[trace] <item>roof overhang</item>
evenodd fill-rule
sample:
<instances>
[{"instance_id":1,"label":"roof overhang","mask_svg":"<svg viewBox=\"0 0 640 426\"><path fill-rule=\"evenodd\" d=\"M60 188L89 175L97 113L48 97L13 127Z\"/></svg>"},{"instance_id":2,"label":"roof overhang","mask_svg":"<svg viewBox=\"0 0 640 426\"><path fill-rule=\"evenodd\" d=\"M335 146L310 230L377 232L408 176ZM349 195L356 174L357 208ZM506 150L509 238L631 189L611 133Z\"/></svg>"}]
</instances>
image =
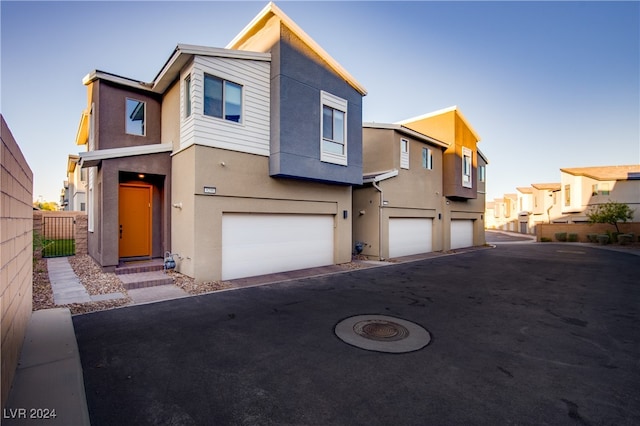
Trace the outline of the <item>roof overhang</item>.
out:
<instances>
[{"instance_id":1,"label":"roof overhang","mask_svg":"<svg viewBox=\"0 0 640 426\"><path fill-rule=\"evenodd\" d=\"M119 158L153 154L168 152L172 151L173 147L172 143L165 143L163 144L156 144L119 148L90 151L79 153L81 167L94 167L99 165L104 160Z\"/></svg>"},{"instance_id":2,"label":"roof overhang","mask_svg":"<svg viewBox=\"0 0 640 426\"><path fill-rule=\"evenodd\" d=\"M447 143L411 129L399 124L366 122L362 124L363 128L381 129L390 130L394 130L404 134L408 136L422 141L428 143L444 148L448 148L450 146Z\"/></svg>"},{"instance_id":3,"label":"roof overhang","mask_svg":"<svg viewBox=\"0 0 640 426\"><path fill-rule=\"evenodd\" d=\"M394 170L378 172L370 173L363 175L363 183L372 183L377 182L388 179L398 176L399 172L397 169L392 169Z\"/></svg>"},{"instance_id":4,"label":"roof overhang","mask_svg":"<svg viewBox=\"0 0 640 426\"><path fill-rule=\"evenodd\" d=\"M260 30L268 20L270 16L275 16L300 39L325 61L326 61L330 68L346 81L350 85L364 97L367 93L366 89L349 73L319 45L279 8L273 2L269 2L259 13L226 47L228 49L237 49Z\"/></svg>"},{"instance_id":5,"label":"roof overhang","mask_svg":"<svg viewBox=\"0 0 640 426\"><path fill-rule=\"evenodd\" d=\"M455 112L464 123L473 135L478 143L481 139L480 137L460 110L457 105L449 107L445 108L435 111L411 118L397 122L397 124L406 124L414 122L444 114L450 112Z\"/></svg>"},{"instance_id":6,"label":"roof overhang","mask_svg":"<svg viewBox=\"0 0 640 426\"><path fill-rule=\"evenodd\" d=\"M68 155L67 173L73 173L79 161L79 156L77 155Z\"/></svg>"},{"instance_id":7,"label":"roof overhang","mask_svg":"<svg viewBox=\"0 0 640 426\"><path fill-rule=\"evenodd\" d=\"M164 93L171 84L178 78L183 67L189 63L196 55L201 56L227 58L250 60L267 61L271 61L271 54L267 53L243 51L185 44L178 44L171 55L152 82L143 82L103 71L95 70L88 74L83 80L83 84L87 85L92 82L98 80L105 80L119 85L160 94Z\"/></svg>"},{"instance_id":8,"label":"roof overhang","mask_svg":"<svg viewBox=\"0 0 640 426\"><path fill-rule=\"evenodd\" d=\"M76 145L83 145L87 144L89 135L89 125L90 111L86 110L82 112L82 113L79 125L76 136Z\"/></svg>"}]
</instances>

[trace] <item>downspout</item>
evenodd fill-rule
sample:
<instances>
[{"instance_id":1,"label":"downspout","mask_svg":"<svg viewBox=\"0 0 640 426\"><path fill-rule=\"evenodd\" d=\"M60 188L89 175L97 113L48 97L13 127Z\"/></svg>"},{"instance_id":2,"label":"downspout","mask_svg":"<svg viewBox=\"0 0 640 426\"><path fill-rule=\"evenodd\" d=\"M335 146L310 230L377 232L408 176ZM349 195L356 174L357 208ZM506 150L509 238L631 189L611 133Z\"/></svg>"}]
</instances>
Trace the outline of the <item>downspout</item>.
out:
<instances>
[{"instance_id":1,"label":"downspout","mask_svg":"<svg viewBox=\"0 0 640 426\"><path fill-rule=\"evenodd\" d=\"M379 239L378 243L379 249L379 261L383 261L384 259L382 255L382 243L383 225L382 212L383 214L384 197L382 187L378 186L375 178L372 183L373 187L380 193L379 212Z\"/></svg>"}]
</instances>

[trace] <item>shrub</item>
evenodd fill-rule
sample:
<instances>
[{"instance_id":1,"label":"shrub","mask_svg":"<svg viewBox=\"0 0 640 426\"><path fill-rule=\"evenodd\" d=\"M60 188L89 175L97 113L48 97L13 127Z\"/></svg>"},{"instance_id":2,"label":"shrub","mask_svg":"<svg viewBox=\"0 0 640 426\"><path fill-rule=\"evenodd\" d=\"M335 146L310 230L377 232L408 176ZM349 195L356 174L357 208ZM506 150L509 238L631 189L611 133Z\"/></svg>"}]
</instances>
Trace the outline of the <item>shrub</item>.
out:
<instances>
[{"instance_id":1,"label":"shrub","mask_svg":"<svg viewBox=\"0 0 640 426\"><path fill-rule=\"evenodd\" d=\"M587 234L587 239L589 242L596 243L598 242L598 237L597 239L598 234Z\"/></svg>"},{"instance_id":2,"label":"shrub","mask_svg":"<svg viewBox=\"0 0 640 426\"><path fill-rule=\"evenodd\" d=\"M565 232L558 232L560 233L555 233L555 237L557 241L566 242L567 240L567 233Z\"/></svg>"},{"instance_id":3,"label":"shrub","mask_svg":"<svg viewBox=\"0 0 640 426\"><path fill-rule=\"evenodd\" d=\"M573 233L569 233L571 234L568 234L568 241L571 242L577 242L578 240L578 234Z\"/></svg>"},{"instance_id":4,"label":"shrub","mask_svg":"<svg viewBox=\"0 0 640 426\"><path fill-rule=\"evenodd\" d=\"M541 237L540 241L543 242L551 242L552 240L550 238L546 237Z\"/></svg>"}]
</instances>

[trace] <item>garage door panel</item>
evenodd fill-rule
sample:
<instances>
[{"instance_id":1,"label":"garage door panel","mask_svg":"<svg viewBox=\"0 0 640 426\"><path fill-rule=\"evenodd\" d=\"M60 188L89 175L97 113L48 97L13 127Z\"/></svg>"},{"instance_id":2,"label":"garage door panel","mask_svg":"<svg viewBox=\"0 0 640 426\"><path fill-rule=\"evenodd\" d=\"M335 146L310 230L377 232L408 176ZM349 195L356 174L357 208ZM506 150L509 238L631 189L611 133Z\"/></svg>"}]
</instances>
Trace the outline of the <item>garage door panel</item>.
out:
<instances>
[{"instance_id":1,"label":"garage door panel","mask_svg":"<svg viewBox=\"0 0 640 426\"><path fill-rule=\"evenodd\" d=\"M473 246L473 220L451 220L451 249L464 248Z\"/></svg>"},{"instance_id":2,"label":"garage door panel","mask_svg":"<svg viewBox=\"0 0 640 426\"><path fill-rule=\"evenodd\" d=\"M223 216L222 249L222 279L230 279L333 264L333 243L334 223L333 216L327 215L234 214L227 214Z\"/></svg>"},{"instance_id":3,"label":"garage door panel","mask_svg":"<svg viewBox=\"0 0 640 426\"><path fill-rule=\"evenodd\" d=\"M430 252L432 251L432 219L420 218L389 218L389 256L390 258Z\"/></svg>"}]
</instances>

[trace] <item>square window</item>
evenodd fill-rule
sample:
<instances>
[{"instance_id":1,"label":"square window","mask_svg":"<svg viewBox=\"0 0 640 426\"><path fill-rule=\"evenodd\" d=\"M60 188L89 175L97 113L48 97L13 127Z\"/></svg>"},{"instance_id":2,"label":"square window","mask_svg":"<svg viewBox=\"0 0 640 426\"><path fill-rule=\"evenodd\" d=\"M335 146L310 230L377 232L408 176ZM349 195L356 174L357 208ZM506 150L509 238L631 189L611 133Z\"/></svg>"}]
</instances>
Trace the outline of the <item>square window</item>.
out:
<instances>
[{"instance_id":1,"label":"square window","mask_svg":"<svg viewBox=\"0 0 640 426\"><path fill-rule=\"evenodd\" d=\"M347 101L338 97L325 92L321 92L321 107L322 111L321 120L321 161L343 165L347 165L347 134L346 130L347 122Z\"/></svg>"},{"instance_id":2,"label":"square window","mask_svg":"<svg viewBox=\"0 0 640 426\"><path fill-rule=\"evenodd\" d=\"M126 104L125 129L127 134L143 136L145 135L145 102L139 101L134 99L126 98Z\"/></svg>"},{"instance_id":3,"label":"square window","mask_svg":"<svg viewBox=\"0 0 640 426\"><path fill-rule=\"evenodd\" d=\"M204 106L203 111L204 115L220 118L239 123L242 118L242 86L210 75L205 74L204 79Z\"/></svg>"}]
</instances>

